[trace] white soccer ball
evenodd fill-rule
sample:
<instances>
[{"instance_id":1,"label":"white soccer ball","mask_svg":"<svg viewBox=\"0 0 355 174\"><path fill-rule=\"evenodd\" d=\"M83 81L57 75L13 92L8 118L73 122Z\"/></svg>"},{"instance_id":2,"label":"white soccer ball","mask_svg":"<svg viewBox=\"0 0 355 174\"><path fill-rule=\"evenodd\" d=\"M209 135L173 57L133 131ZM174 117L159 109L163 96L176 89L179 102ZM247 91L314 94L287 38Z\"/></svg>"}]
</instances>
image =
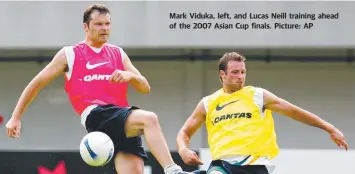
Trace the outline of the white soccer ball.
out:
<instances>
[{"instance_id":1,"label":"white soccer ball","mask_svg":"<svg viewBox=\"0 0 355 174\"><path fill-rule=\"evenodd\" d=\"M82 158L88 165L93 166L102 166L110 162L113 156L114 150L114 145L112 141L108 135L102 132L101 132L95 131L97 132L92 132L85 135L81 141L80 146L80 154Z\"/></svg>"}]
</instances>

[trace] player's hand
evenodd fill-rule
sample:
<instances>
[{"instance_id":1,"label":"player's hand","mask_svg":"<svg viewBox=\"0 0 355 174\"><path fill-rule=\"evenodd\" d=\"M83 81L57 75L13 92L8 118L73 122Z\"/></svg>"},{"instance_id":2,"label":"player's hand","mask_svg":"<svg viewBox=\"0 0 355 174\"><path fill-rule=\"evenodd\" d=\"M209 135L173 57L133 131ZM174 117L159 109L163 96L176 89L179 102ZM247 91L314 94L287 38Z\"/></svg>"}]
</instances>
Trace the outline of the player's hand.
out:
<instances>
[{"instance_id":1,"label":"player's hand","mask_svg":"<svg viewBox=\"0 0 355 174\"><path fill-rule=\"evenodd\" d=\"M109 80L110 82L117 83L129 82L133 77L133 73L129 72L130 71L115 70L112 74Z\"/></svg>"},{"instance_id":2,"label":"player's hand","mask_svg":"<svg viewBox=\"0 0 355 174\"><path fill-rule=\"evenodd\" d=\"M203 164L201 160L200 160L198 156L195 152L191 150L186 148L181 148L183 149L179 149L179 154L184 162L185 164L190 165L201 165Z\"/></svg>"},{"instance_id":3,"label":"player's hand","mask_svg":"<svg viewBox=\"0 0 355 174\"><path fill-rule=\"evenodd\" d=\"M7 122L6 127L7 131L7 135L12 138L18 138L20 137L21 125L21 120L12 118Z\"/></svg>"},{"instance_id":4,"label":"player's hand","mask_svg":"<svg viewBox=\"0 0 355 174\"><path fill-rule=\"evenodd\" d=\"M337 145L338 146L342 148L343 147L344 147L346 151L348 148L348 146L345 140L345 138L341 131L340 132L337 128L333 127L329 132L330 137Z\"/></svg>"}]
</instances>

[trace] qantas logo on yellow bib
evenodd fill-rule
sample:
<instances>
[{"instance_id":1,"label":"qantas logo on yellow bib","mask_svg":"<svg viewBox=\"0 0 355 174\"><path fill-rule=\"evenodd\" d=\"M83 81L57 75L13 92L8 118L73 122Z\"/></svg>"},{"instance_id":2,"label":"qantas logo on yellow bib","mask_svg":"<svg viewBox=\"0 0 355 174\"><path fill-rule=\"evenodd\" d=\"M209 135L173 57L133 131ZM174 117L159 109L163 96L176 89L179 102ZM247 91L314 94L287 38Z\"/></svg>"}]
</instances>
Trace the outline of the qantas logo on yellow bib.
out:
<instances>
[{"instance_id":1,"label":"qantas logo on yellow bib","mask_svg":"<svg viewBox=\"0 0 355 174\"><path fill-rule=\"evenodd\" d=\"M252 118L252 113L231 113L233 114L228 114L222 115L218 117L214 118L213 123L213 125L222 121L233 120L231 119L245 118L249 119Z\"/></svg>"}]
</instances>

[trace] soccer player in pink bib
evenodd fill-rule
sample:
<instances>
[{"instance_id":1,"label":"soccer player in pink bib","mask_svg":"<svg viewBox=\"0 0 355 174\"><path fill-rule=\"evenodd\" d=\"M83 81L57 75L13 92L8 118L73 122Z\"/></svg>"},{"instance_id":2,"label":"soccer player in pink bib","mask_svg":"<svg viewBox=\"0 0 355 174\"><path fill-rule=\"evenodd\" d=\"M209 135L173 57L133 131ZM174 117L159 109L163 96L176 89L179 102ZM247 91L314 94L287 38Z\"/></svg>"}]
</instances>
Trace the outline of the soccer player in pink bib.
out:
<instances>
[{"instance_id":1,"label":"soccer player in pink bib","mask_svg":"<svg viewBox=\"0 0 355 174\"><path fill-rule=\"evenodd\" d=\"M142 93L150 93L150 87L148 82L133 65L127 55L122 48L107 43L110 35L110 27L111 21L110 12L108 8L102 5L92 5L84 12L83 19L83 24L86 35L85 40L71 46L64 47L56 54L51 62L36 76L32 80L24 90L14 110L11 118L6 125L8 137L16 138L20 136L21 118L25 110L41 89L58 76L64 73L65 81L65 90L75 111L81 118L81 124L85 127L88 132L99 131L106 133L113 140L115 147L114 165L117 173L128 174L143 174L144 166L144 160L147 156L142 146L141 136L144 135L149 149L164 169L165 174L185 174L189 172L182 172L181 167L175 164L169 151L167 144L160 127L157 115L152 112L144 110L134 106L129 105L127 98L128 85L132 85L136 90Z\"/></svg>"}]
</instances>

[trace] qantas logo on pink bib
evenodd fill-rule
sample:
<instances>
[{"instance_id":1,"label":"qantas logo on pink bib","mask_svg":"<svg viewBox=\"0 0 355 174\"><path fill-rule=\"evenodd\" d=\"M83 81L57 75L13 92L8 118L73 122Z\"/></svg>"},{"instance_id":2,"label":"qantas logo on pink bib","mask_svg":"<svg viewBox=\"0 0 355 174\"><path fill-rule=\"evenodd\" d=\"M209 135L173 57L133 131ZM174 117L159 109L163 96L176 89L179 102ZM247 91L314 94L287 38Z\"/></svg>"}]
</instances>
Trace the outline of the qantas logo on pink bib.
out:
<instances>
[{"instance_id":1,"label":"qantas logo on pink bib","mask_svg":"<svg viewBox=\"0 0 355 174\"><path fill-rule=\"evenodd\" d=\"M105 80L105 81L110 79L111 75L99 74L94 74L92 75L88 75L84 76L84 81L86 82L95 81L93 80L97 81L96 80L100 81Z\"/></svg>"}]
</instances>

